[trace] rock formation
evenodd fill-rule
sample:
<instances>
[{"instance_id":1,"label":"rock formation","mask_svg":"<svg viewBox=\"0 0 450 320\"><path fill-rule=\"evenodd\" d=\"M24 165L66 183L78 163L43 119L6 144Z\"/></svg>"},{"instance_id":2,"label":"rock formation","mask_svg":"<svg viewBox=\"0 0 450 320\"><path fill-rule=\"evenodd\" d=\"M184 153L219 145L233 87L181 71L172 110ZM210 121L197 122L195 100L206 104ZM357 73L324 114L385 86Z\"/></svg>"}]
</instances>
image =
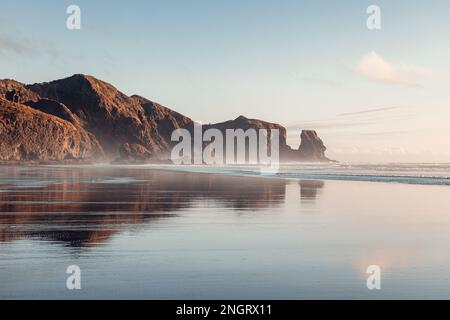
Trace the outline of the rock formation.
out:
<instances>
[{"instance_id":1,"label":"rock formation","mask_svg":"<svg viewBox=\"0 0 450 320\"><path fill-rule=\"evenodd\" d=\"M170 132L175 128L181 127L192 121L188 118L181 115L169 109L138 96L128 97L109 84L86 75L75 75L68 78L47 83L31 85L27 87L40 96L57 101L62 103L83 122L85 129L96 136L106 153L112 157L118 156L120 147L125 143L140 144L145 148L155 157L167 152L170 146Z\"/></svg>"},{"instance_id":2,"label":"rock formation","mask_svg":"<svg viewBox=\"0 0 450 320\"><path fill-rule=\"evenodd\" d=\"M303 160L310 160L314 161L321 160L329 160L325 156L326 147L325 147L323 142L314 130L303 130L301 133L301 143L298 150L300 158Z\"/></svg>"},{"instance_id":3,"label":"rock formation","mask_svg":"<svg viewBox=\"0 0 450 320\"><path fill-rule=\"evenodd\" d=\"M26 102L25 104L34 109L45 113L50 114L67 121L78 127L82 127L82 123L80 119L75 115L64 105L56 101L48 99L41 99L35 102L31 101Z\"/></svg>"},{"instance_id":4,"label":"rock formation","mask_svg":"<svg viewBox=\"0 0 450 320\"><path fill-rule=\"evenodd\" d=\"M8 101L0 97L0 160L16 161L50 160L57 161L79 159L99 158L102 154L102 150L95 138L84 130L75 126L69 122L58 117L35 110L30 107L21 104Z\"/></svg>"},{"instance_id":5,"label":"rock formation","mask_svg":"<svg viewBox=\"0 0 450 320\"><path fill-rule=\"evenodd\" d=\"M249 119L243 116L240 116L234 120L203 126L204 130L212 128L219 129L224 135L227 129L243 129L244 131L248 129L266 129L268 134L268 150L270 150L270 135L272 129L279 129L279 153L281 161L289 161L293 162L298 161L330 161L325 155L326 148L316 132L311 130L303 130L301 133L301 144L298 150L294 150L287 144L286 137L287 133L286 128L278 124L277 124L255 119ZM248 154L248 145L246 150Z\"/></svg>"},{"instance_id":6,"label":"rock formation","mask_svg":"<svg viewBox=\"0 0 450 320\"><path fill-rule=\"evenodd\" d=\"M123 161L159 161L170 158L170 151L175 143L171 141L171 134L175 129L184 128L192 132L195 124L190 118L140 96L127 96L110 84L87 75L78 74L67 78L46 83L26 85L14 80L0 80L0 98L1 102L0 127L2 138L0 142L0 160L53 160L99 158L110 160L119 159ZM234 120L204 126L204 130L214 127L224 132L228 129L267 129L270 133L270 129L280 129L280 160L291 161L328 161L324 153L326 149L321 140L314 131L302 131L302 143L297 151L292 149L286 144L286 129L277 124L240 116Z\"/></svg>"},{"instance_id":7,"label":"rock formation","mask_svg":"<svg viewBox=\"0 0 450 320\"><path fill-rule=\"evenodd\" d=\"M40 97L35 93L30 90L23 84L14 80L8 79L0 80L0 97L2 97L9 101L19 103L23 103L27 101L37 101Z\"/></svg>"}]
</instances>

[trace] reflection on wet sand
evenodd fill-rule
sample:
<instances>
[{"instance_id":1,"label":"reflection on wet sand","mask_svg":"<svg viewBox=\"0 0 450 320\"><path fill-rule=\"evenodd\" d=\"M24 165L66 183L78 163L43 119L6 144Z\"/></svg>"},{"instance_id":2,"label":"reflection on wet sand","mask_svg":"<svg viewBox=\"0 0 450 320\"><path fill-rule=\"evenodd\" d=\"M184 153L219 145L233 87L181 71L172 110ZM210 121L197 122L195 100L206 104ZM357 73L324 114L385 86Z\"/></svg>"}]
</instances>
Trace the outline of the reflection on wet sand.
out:
<instances>
[{"instance_id":1,"label":"reflection on wet sand","mask_svg":"<svg viewBox=\"0 0 450 320\"><path fill-rule=\"evenodd\" d=\"M2 169L0 176L0 241L4 242L30 237L60 242L70 246L85 246L94 245L107 240L117 232L134 229L140 225L147 225L168 218L177 216L181 210L194 207L197 201L212 200L219 206L240 211L256 211L282 205L285 200L286 180L226 176L207 174L198 174L139 169L109 168L8 168ZM301 199L315 199L318 189L323 186L323 182L300 181Z\"/></svg>"},{"instance_id":2,"label":"reflection on wet sand","mask_svg":"<svg viewBox=\"0 0 450 320\"><path fill-rule=\"evenodd\" d=\"M0 168L0 298L9 299L108 299L265 299L343 299L450 298L450 281L446 266L450 265L450 224L448 186L413 185L357 181L328 181L324 182L266 177L232 176L174 171L160 171L140 166L86 166L77 168L62 167ZM68 265L76 265L83 269L83 290L76 293L66 289L66 272ZM367 268L374 265L381 268L383 289L376 292L367 290Z\"/></svg>"},{"instance_id":3,"label":"reflection on wet sand","mask_svg":"<svg viewBox=\"0 0 450 320\"><path fill-rule=\"evenodd\" d=\"M314 201L316 198L320 189L324 188L324 181L316 180L300 180L299 182L300 190L300 194L301 200L305 200Z\"/></svg>"}]
</instances>

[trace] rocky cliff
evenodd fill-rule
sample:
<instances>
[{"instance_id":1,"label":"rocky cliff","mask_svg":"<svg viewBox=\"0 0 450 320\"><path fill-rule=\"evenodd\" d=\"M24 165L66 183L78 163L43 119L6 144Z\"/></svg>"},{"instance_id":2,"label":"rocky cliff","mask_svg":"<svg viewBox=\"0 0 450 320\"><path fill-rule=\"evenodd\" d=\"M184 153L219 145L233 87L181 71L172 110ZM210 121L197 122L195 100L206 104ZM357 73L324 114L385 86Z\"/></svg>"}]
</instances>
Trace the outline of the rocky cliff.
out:
<instances>
[{"instance_id":1,"label":"rocky cliff","mask_svg":"<svg viewBox=\"0 0 450 320\"><path fill-rule=\"evenodd\" d=\"M81 120L85 129L94 134L107 154L113 157L118 156L120 148L126 143L139 145L155 157L167 152L170 145L170 134L173 129L185 126L192 120L158 104L138 96L130 97L117 90L114 86L90 76L82 75L75 75L68 78L47 83L31 85L28 89L42 97L58 101L62 103Z\"/></svg>"},{"instance_id":2,"label":"rocky cliff","mask_svg":"<svg viewBox=\"0 0 450 320\"><path fill-rule=\"evenodd\" d=\"M287 133L286 128L278 124L255 119L250 119L241 115L237 119L224 122L204 126L204 129L217 128L225 135L226 129L243 129L244 131L248 129L266 129L267 131L268 150L270 150L271 141L270 140L271 130L275 129L279 130L279 153L281 161L289 161L293 162L298 161L330 161L325 155L326 148L322 140L318 136L316 132L312 130L303 130L301 133L301 146L296 150L291 148L287 143ZM246 151L248 154L248 145Z\"/></svg>"},{"instance_id":3,"label":"rocky cliff","mask_svg":"<svg viewBox=\"0 0 450 320\"><path fill-rule=\"evenodd\" d=\"M300 159L306 161L310 160L315 161L319 160L321 161L325 161L329 160L325 155L326 148L323 142L314 130L303 130L301 133L301 143L298 150L298 155Z\"/></svg>"},{"instance_id":4,"label":"rocky cliff","mask_svg":"<svg viewBox=\"0 0 450 320\"><path fill-rule=\"evenodd\" d=\"M77 159L88 159L92 158L99 159L103 154L102 149L94 137L83 129L78 127L67 121L55 116L44 113L27 106L0 98L0 160L15 161L50 160L57 161Z\"/></svg>"},{"instance_id":5,"label":"rocky cliff","mask_svg":"<svg viewBox=\"0 0 450 320\"><path fill-rule=\"evenodd\" d=\"M19 103L23 103L29 101L36 101L40 99L39 95L30 90L23 84L14 80L9 79L0 80L0 97L2 97L9 101Z\"/></svg>"},{"instance_id":6,"label":"rocky cliff","mask_svg":"<svg viewBox=\"0 0 450 320\"><path fill-rule=\"evenodd\" d=\"M25 85L14 80L0 80L0 131L2 138L0 142L0 160L35 160L94 159L111 160L119 158L124 161L140 161L169 159L171 149L174 144L171 140L171 134L175 129L184 128L192 132L194 123L191 119L166 107L140 96L127 96L110 84L87 75L78 74L67 78L46 83ZM280 129L280 152L281 160L292 161L327 161L324 144L314 131L303 131L301 135L302 143L297 151L292 149L286 144L286 129L277 124L240 116L234 120L204 126L205 130L209 128L216 128L223 131L227 129L268 129Z\"/></svg>"}]
</instances>

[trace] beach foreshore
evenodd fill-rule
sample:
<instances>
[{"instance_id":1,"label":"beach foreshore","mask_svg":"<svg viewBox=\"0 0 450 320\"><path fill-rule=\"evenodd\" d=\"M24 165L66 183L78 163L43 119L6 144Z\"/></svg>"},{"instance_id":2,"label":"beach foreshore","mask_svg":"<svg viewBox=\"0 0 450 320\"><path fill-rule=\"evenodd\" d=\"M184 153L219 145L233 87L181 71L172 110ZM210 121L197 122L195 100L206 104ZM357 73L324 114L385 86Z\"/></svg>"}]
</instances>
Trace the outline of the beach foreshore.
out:
<instances>
[{"instance_id":1,"label":"beach foreshore","mask_svg":"<svg viewBox=\"0 0 450 320\"><path fill-rule=\"evenodd\" d=\"M144 166L65 166L1 167L0 172L0 298L43 298L72 299L74 293L65 289L65 271L69 265L78 265L82 271L82 290L76 293L78 298L89 299L119 298L128 299L359 299L421 298L450 298L450 284L444 267L450 263L448 251L450 225L448 187L356 181L344 181L264 178L154 169ZM366 289L366 270L369 265L379 265L382 271L383 290L375 292Z\"/></svg>"}]
</instances>

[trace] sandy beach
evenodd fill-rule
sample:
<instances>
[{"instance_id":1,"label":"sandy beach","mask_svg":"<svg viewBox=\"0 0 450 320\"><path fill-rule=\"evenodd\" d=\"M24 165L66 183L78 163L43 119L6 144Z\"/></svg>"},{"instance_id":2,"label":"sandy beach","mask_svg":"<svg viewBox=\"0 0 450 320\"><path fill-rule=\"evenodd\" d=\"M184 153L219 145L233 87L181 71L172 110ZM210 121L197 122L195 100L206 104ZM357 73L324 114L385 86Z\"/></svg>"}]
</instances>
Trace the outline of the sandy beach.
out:
<instances>
[{"instance_id":1,"label":"sandy beach","mask_svg":"<svg viewBox=\"0 0 450 320\"><path fill-rule=\"evenodd\" d=\"M27 298L85 299L104 298L167 299L335 299L450 298L450 279L448 275L450 235L449 186L375 182L284 179L231 176L207 173L171 172L161 170L117 167L101 168L87 166L74 168L62 167L2 167L0 178L0 297L8 299ZM369 265L379 265L382 270L382 290L369 291L366 286L366 270ZM83 274L82 290L66 290L67 265L79 265Z\"/></svg>"}]
</instances>

